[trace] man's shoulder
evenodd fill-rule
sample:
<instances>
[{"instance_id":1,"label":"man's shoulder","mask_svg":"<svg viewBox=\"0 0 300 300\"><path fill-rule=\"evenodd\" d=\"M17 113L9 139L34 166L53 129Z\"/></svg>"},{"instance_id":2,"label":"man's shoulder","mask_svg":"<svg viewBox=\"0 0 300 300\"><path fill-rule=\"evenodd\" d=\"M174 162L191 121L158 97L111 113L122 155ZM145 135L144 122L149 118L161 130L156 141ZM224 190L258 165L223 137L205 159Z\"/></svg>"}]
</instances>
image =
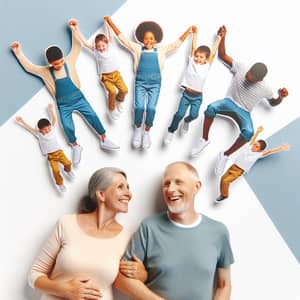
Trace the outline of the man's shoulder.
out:
<instances>
[{"instance_id":1,"label":"man's shoulder","mask_svg":"<svg viewBox=\"0 0 300 300\"><path fill-rule=\"evenodd\" d=\"M209 228L215 232L218 232L222 234L222 233L226 233L228 230L225 224L221 222L211 218L205 215L202 215L203 221L204 224Z\"/></svg>"},{"instance_id":2,"label":"man's shoulder","mask_svg":"<svg viewBox=\"0 0 300 300\"><path fill-rule=\"evenodd\" d=\"M162 223L166 220L167 217L166 212L162 212L162 213L157 214L146 217L142 222L141 225L145 227L150 227L155 226Z\"/></svg>"}]
</instances>

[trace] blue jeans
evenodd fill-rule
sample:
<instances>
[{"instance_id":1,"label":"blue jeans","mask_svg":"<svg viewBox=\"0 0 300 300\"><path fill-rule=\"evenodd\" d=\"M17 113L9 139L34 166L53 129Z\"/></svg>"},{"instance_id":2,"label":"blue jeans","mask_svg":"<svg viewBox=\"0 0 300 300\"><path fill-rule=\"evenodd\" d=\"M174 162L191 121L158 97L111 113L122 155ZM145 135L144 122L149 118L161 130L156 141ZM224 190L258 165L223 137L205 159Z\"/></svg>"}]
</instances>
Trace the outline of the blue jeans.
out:
<instances>
[{"instance_id":1,"label":"blue jeans","mask_svg":"<svg viewBox=\"0 0 300 300\"><path fill-rule=\"evenodd\" d=\"M153 122L155 115L156 111L156 107L160 93L161 83L147 83L137 80L135 83L135 105L134 103L135 111L135 119L134 121L136 126L139 127L141 126L143 120L143 116L145 108L146 99L147 99L146 112L146 116L145 125L151 127L153 126Z\"/></svg>"},{"instance_id":2,"label":"blue jeans","mask_svg":"<svg viewBox=\"0 0 300 300\"><path fill-rule=\"evenodd\" d=\"M254 130L252 121L251 116L249 112L241 108L237 105L229 98L224 98L224 99L216 101L208 105L207 109L204 113L206 117L213 118L217 115L216 114L229 116L234 119L237 123L240 129L240 137L249 142L254 133Z\"/></svg>"},{"instance_id":3,"label":"blue jeans","mask_svg":"<svg viewBox=\"0 0 300 300\"><path fill-rule=\"evenodd\" d=\"M178 129L178 126L180 122L184 117L189 106L190 106L189 116L185 117L184 121L188 123L194 120L198 117L199 113L199 110L202 103L202 95L193 95L184 91L181 98L178 108L177 112L174 114L173 119L170 126L169 125L168 131L173 133L174 132Z\"/></svg>"}]
</instances>

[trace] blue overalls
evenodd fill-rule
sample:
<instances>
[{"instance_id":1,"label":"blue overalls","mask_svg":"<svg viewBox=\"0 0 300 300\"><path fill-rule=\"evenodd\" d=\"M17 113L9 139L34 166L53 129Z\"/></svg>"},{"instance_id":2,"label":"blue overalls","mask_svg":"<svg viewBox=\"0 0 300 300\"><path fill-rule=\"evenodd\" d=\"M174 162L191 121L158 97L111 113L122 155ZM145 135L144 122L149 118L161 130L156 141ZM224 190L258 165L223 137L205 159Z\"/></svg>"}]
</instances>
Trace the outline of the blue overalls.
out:
<instances>
[{"instance_id":1,"label":"blue overalls","mask_svg":"<svg viewBox=\"0 0 300 300\"><path fill-rule=\"evenodd\" d=\"M75 130L72 114L74 111L78 111L96 131L100 135L104 134L105 130L102 125L98 117L93 109L88 102L83 94L80 89L78 89L72 81L69 75L69 71L66 63L65 62L64 67L67 76L63 78L56 79L53 68L50 68L51 74L54 80L55 84L56 92L55 96L62 126L69 142L69 143L73 143L76 141Z\"/></svg>"},{"instance_id":2,"label":"blue overalls","mask_svg":"<svg viewBox=\"0 0 300 300\"><path fill-rule=\"evenodd\" d=\"M135 82L135 103L134 101L135 109L135 126L140 127L142 123L145 108L146 98L148 99L146 110L146 114L145 125L151 127L153 126L153 121L155 116L157 101L158 101L161 85L161 75L158 58L157 49L155 47L153 52L148 52L144 51L145 48L143 47L138 66L137 71Z\"/></svg>"}]
</instances>

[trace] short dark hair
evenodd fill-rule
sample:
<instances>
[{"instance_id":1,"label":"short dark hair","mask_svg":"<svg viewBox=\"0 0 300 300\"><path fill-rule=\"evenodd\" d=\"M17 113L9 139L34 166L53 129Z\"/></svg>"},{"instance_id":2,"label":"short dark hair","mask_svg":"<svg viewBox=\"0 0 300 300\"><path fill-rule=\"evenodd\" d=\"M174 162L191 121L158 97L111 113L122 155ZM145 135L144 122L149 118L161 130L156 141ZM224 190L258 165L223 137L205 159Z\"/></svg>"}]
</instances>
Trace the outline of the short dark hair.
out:
<instances>
[{"instance_id":1,"label":"short dark hair","mask_svg":"<svg viewBox=\"0 0 300 300\"><path fill-rule=\"evenodd\" d=\"M260 150L263 151L267 146L267 145L266 141L262 140L260 140L256 141L260 144Z\"/></svg>"},{"instance_id":2,"label":"short dark hair","mask_svg":"<svg viewBox=\"0 0 300 300\"><path fill-rule=\"evenodd\" d=\"M63 58L63 53L61 49L59 47L55 46L51 46L47 48L45 52L46 56L47 59L49 63L60 59Z\"/></svg>"},{"instance_id":3,"label":"short dark hair","mask_svg":"<svg viewBox=\"0 0 300 300\"><path fill-rule=\"evenodd\" d=\"M254 78L258 81L260 81L264 78L268 71L267 66L263 63L259 62L257 63L256 63L251 67L249 71Z\"/></svg>"},{"instance_id":4,"label":"short dark hair","mask_svg":"<svg viewBox=\"0 0 300 300\"><path fill-rule=\"evenodd\" d=\"M43 129L43 128L48 126L51 125L50 121L48 119L44 118L43 118L39 120L37 124L37 126L39 129Z\"/></svg>"},{"instance_id":5,"label":"short dark hair","mask_svg":"<svg viewBox=\"0 0 300 300\"><path fill-rule=\"evenodd\" d=\"M95 44L96 44L100 41L102 41L108 44L109 42L109 41L106 35L102 34L97 34L95 38Z\"/></svg>"},{"instance_id":6,"label":"short dark hair","mask_svg":"<svg viewBox=\"0 0 300 300\"><path fill-rule=\"evenodd\" d=\"M205 53L207 59L208 58L209 58L211 51L209 47L204 45L202 45L197 48L196 49L194 52L195 55L197 52Z\"/></svg>"}]
</instances>

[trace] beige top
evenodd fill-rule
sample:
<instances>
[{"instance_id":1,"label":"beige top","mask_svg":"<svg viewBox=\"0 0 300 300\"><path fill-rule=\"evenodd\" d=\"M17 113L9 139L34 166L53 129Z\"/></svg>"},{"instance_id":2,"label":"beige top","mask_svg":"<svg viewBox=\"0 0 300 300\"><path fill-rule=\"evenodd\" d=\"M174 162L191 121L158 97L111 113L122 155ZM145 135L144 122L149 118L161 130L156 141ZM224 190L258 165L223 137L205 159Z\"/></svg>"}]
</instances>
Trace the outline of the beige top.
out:
<instances>
[{"instance_id":1,"label":"beige top","mask_svg":"<svg viewBox=\"0 0 300 300\"><path fill-rule=\"evenodd\" d=\"M136 73L138 66L139 62L142 51L142 44L137 43L130 41L127 37L122 34L121 33L118 37L119 41L127 48L130 50L133 55L134 59L134 70ZM166 56L170 54L171 52L175 50L181 46L182 42L179 38L178 40L170 44L165 46L157 47L157 52L160 69L161 72L164 68L164 64Z\"/></svg>"},{"instance_id":2,"label":"beige top","mask_svg":"<svg viewBox=\"0 0 300 300\"><path fill-rule=\"evenodd\" d=\"M40 66L33 64L22 52L16 56L20 63L26 71L39 77L43 80L45 84L51 95L55 98L55 83L50 71L50 66ZM71 79L76 86L76 87L80 88L80 82L76 71L75 64L81 49L81 43L72 33L72 46L71 50L69 54L65 59L65 63L67 63Z\"/></svg>"},{"instance_id":3,"label":"beige top","mask_svg":"<svg viewBox=\"0 0 300 300\"><path fill-rule=\"evenodd\" d=\"M122 258L130 238L130 234L124 227L119 234L112 238L99 238L90 236L81 229L78 223L76 214L71 215L66 215L60 218L50 236L42 248L40 253L36 259L29 274L28 279L30 286L33 287L36 280L43 275L47 275L52 279L56 278L63 279L71 279L77 274L86 275L92 278L98 283L103 295L103 300L113 300L112 285L118 273L120 259ZM40 300L62 299L61 298L44 294Z\"/></svg>"}]
</instances>

